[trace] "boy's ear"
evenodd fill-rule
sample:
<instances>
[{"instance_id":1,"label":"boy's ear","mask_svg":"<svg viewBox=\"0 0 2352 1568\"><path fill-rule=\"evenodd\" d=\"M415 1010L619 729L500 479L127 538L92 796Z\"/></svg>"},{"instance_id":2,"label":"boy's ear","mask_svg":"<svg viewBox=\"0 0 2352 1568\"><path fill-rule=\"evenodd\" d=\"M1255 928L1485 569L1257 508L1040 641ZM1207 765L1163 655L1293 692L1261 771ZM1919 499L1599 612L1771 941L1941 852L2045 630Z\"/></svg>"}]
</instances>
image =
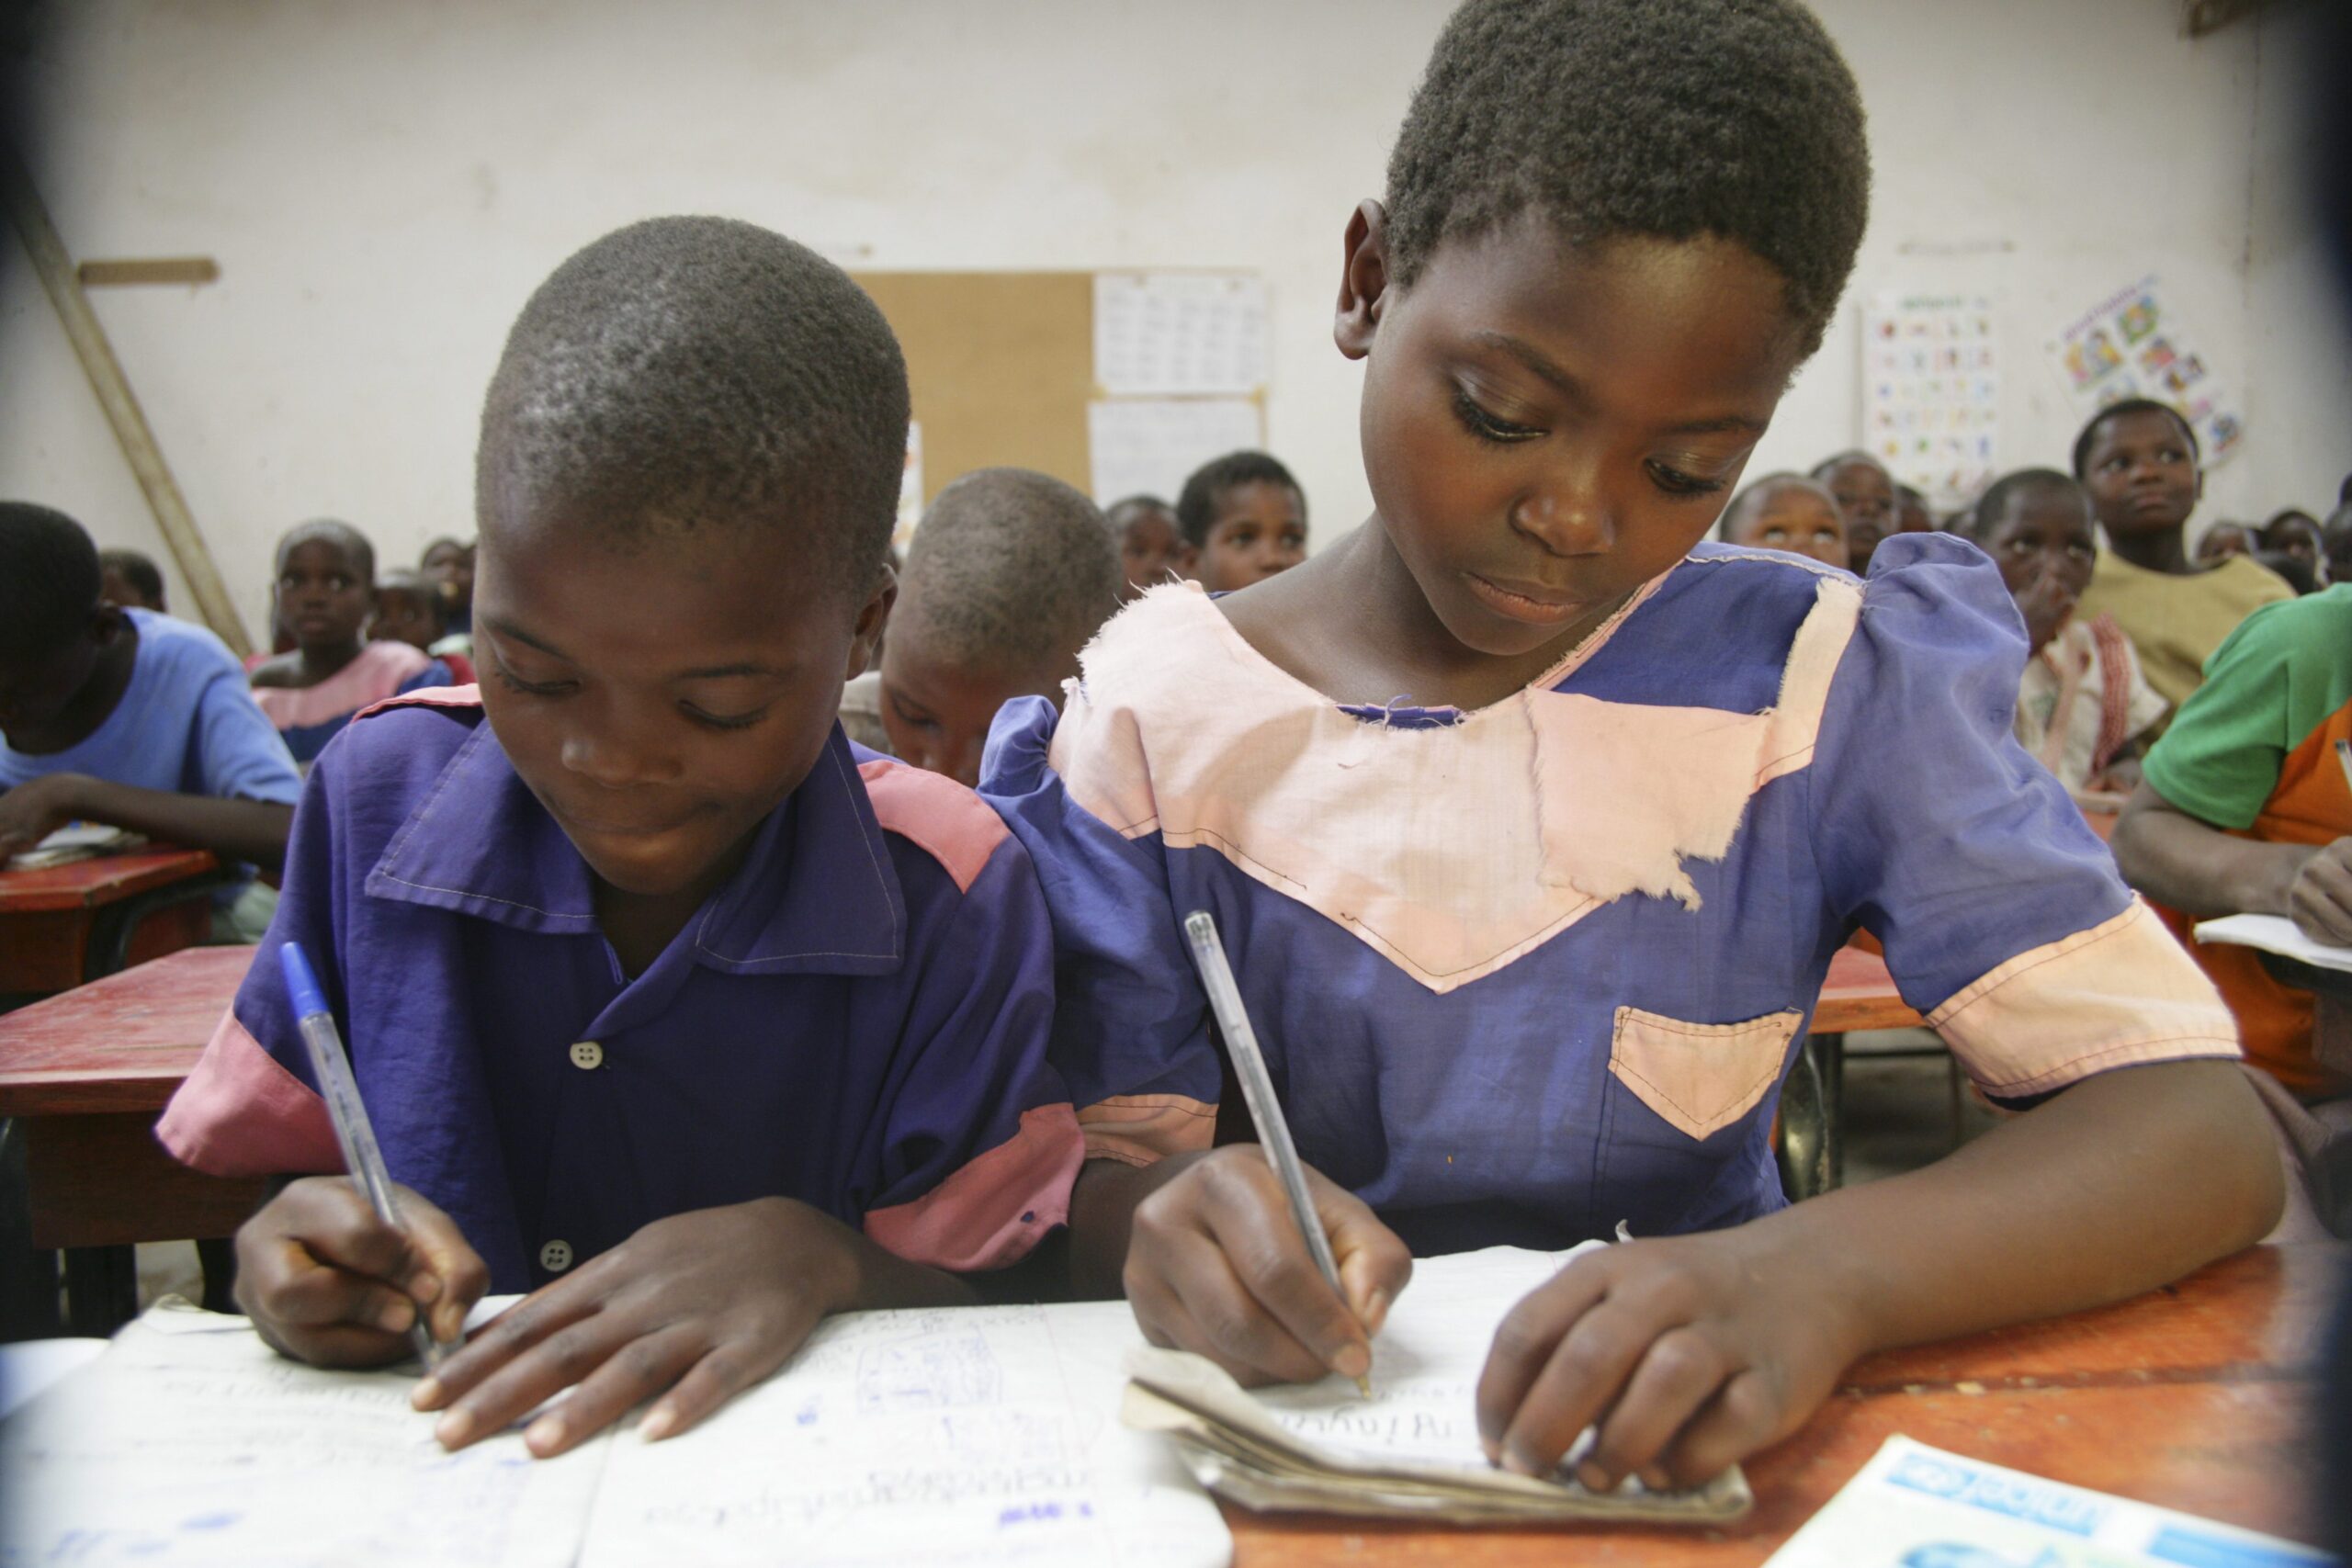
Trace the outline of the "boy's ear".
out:
<instances>
[{"instance_id":1,"label":"boy's ear","mask_svg":"<svg viewBox=\"0 0 2352 1568\"><path fill-rule=\"evenodd\" d=\"M1365 199L1350 217L1343 238L1344 263L1335 317L1335 341L1341 353L1350 359L1361 358L1369 353L1388 289L1385 231L1386 211L1378 200Z\"/></svg>"},{"instance_id":2,"label":"boy's ear","mask_svg":"<svg viewBox=\"0 0 2352 1568\"><path fill-rule=\"evenodd\" d=\"M881 637L898 592L896 571L886 561L877 586L857 614L844 672L844 680L852 680L865 672L873 661L875 649Z\"/></svg>"}]
</instances>

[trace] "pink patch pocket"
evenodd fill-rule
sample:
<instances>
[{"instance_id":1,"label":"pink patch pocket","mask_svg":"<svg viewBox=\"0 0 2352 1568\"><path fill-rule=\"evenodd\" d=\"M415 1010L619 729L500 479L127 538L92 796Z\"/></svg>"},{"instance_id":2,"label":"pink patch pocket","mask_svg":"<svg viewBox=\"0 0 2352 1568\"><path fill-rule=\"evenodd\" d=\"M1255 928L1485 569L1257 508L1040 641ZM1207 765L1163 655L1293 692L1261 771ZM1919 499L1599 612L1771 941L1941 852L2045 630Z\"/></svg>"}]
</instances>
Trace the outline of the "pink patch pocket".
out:
<instances>
[{"instance_id":1,"label":"pink patch pocket","mask_svg":"<svg viewBox=\"0 0 2352 1568\"><path fill-rule=\"evenodd\" d=\"M1626 1007L1617 1008L1609 1070L1657 1115L1693 1139L1702 1139L1746 1116L1777 1080L1803 1015L1791 1010L1729 1025L1692 1023Z\"/></svg>"}]
</instances>

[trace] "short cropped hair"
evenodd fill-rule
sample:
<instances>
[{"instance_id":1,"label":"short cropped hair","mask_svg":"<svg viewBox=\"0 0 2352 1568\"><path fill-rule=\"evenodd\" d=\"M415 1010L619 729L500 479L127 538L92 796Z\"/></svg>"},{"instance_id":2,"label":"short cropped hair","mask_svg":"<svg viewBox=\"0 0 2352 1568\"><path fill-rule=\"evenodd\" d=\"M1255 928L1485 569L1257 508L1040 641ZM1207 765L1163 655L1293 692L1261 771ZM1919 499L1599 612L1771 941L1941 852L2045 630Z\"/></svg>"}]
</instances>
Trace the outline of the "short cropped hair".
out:
<instances>
[{"instance_id":1,"label":"short cropped hair","mask_svg":"<svg viewBox=\"0 0 2352 1568\"><path fill-rule=\"evenodd\" d=\"M1838 468L1850 464L1860 463L1875 468L1887 476L1891 486L1894 484L1893 473L1883 460L1865 449L1852 448L1833 455L1818 462L1809 472L1809 477L1817 481L1825 481Z\"/></svg>"},{"instance_id":2,"label":"short cropped hair","mask_svg":"<svg viewBox=\"0 0 2352 1568\"><path fill-rule=\"evenodd\" d=\"M1189 476L1182 489L1174 510L1181 534L1195 549L1205 547L1220 498L1228 491L1250 483L1265 482L1287 488L1300 498L1302 522L1306 513L1305 493L1289 469L1277 459L1262 451L1246 449L1231 452L1204 463Z\"/></svg>"},{"instance_id":3,"label":"short cropped hair","mask_svg":"<svg viewBox=\"0 0 2352 1568\"><path fill-rule=\"evenodd\" d=\"M372 585L375 575L375 558L371 542L356 527L340 520L321 518L297 525L281 537L275 554L275 572L282 576L289 553L300 545L315 541L326 542L344 551L352 560L361 582Z\"/></svg>"},{"instance_id":4,"label":"short cropped hair","mask_svg":"<svg viewBox=\"0 0 2352 1568\"><path fill-rule=\"evenodd\" d=\"M389 570L375 585L379 595L388 592L403 592L414 596L426 607L435 625L447 631L448 607L441 593L439 583L419 570L403 568Z\"/></svg>"},{"instance_id":5,"label":"short cropped hair","mask_svg":"<svg viewBox=\"0 0 2352 1568\"><path fill-rule=\"evenodd\" d=\"M1780 471L1768 474L1753 480L1737 492L1719 520L1715 536L1720 540L1730 541L1747 517L1784 490L1793 487L1818 492L1836 509L1835 497L1829 497L1818 480L1792 471Z\"/></svg>"},{"instance_id":6,"label":"short cropped hair","mask_svg":"<svg viewBox=\"0 0 2352 1568\"><path fill-rule=\"evenodd\" d=\"M2187 441L2192 464L2201 464L2201 451L2194 427L2176 407L2154 400L2138 397L2122 399L2098 411L2082 427L2072 447L2072 472L2077 479L2086 477L2087 456L2097 433L2107 423L2122 417L2151 412L2164 414L2177 425Z\"/></svg>"},{"instance_id":7,"label":"short cropped hair","mask_svg":"<svg viewBox=\"0 0 2352 1568\"><path fill-rule=\"evenodd\" d=\"M2052 468L2030 468L2004 474L1987 488L1973 508L1961 514L1958 529L1963 536L1981 544L2007 513L2012 497L2036 490L2063 490L2075 495L2089 516L2089 501L2076 479Z\"/></svg>"},{"instance_id":8,"label":"short cropped hair","mask_svg":"<svg viewBox=\"0 0 2352 1568\"><path fill-rule=\"evenodd\" d=\"M1682 242L1712 234L1741 244L1781 274L1806 355L1816 350L1848 277L1867 220L1870 174L1862 104L1852 75L1819 20L1793 0L1468 0L1442 29L1388 163L1386 256L1390 282L1408 288L1444 242L1480 237L1532 210L1577 245L1628 235Z\"/></svg>"},{"instance_id":9,"label":"short cropped hair","mask_svg":"<svg viewBox=\"0 0 2352 1568\"><path fill-rule=\"evenodd\" d=\"M110 548L98 552L101 572L112 570L151 604L162 604L164 599L164 585L160 570L153 559L141 552L123 548Z\"/></svg>"},{"instance_id":10,"label":"short cropped hair","mask_svg":"<svg viewBox=\"0 0 2352 1568\"><path fill-rule=\"evenodd\" d=\"M1136 493L1115 501L1103 509L1103 514L1107 525L1114 536L1121 534L1137 517L1154 512L1174 515L1174 507L1159 496L1148 493Z\"/></svg>"},{"instance_id":11,"label":"short cropped hair","mask_svg":"<svg viewBox=\"0 0 2352 1568\"><path fill-rule=\"evenodd\" d=\"M920 648L926 657L967 667L1022 671L1065 665L1118 607L1123 574L1103 515L1085 495L1057 479L1026 469L999 467L966 474L945 487L931 503L910 547L888 636L899 648Z\"/></svg>"},{"instance_id":12,"label":"short cropped hair","mask_svg":"<svg viewBox=\"0 0 2352 1568\"><path fill-rule=\"evenodd\" d=\"M0 502L0 657L15 660L42 657L64 647L88 622L101 593L101 571L96 544L77 522L58 511L28 502Z\"/></svg>"},{"instance_id":13,"label":"short cropped hair","mask_svg":"<svg viewBox=\"0 0 2352 1568\"><path fill-rule=\"evenodd\" d=\"M665 217L633 224L597 240L566 260L530 298L513 327L486 400L477 466L477 510L485 529L523 509L591 525L606 541L632 547L707 525L795 528L846 588L862 594L877 582L896 519L910 409L905 361L879 307L839 267L790 239L749 223L714 217Z\"/></svg>"}]
</instances>

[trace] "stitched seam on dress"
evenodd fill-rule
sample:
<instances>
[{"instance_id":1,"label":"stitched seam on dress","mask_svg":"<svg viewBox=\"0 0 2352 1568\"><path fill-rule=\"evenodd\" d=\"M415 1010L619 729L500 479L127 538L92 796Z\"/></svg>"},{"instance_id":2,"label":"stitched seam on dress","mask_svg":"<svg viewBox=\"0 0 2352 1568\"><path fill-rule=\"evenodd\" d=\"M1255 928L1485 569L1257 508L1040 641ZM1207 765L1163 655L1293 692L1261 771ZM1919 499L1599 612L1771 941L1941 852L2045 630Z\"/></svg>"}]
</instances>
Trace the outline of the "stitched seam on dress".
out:
<instances>
[{"instance_id":1,"label":"stitched seam on dress","mask_svg":"<svg viewBox=\"0 0 2352 1568\"><path fill-rule=\"evenodd\" d=\"M1702 1116L1680 1101L1675 1096L1612 1052L1611 1069L1645 1087L1693 1124L1707 1127L1707 1133L1693 1135L1704 1136L1726 1125L1745 1112L1720 1113L1714 1117ZM1743 1100L1755 1094L1779 1074L1780 1066L1777 1062L1744 1089L1736 1098ZM1781 1043L1784 1051L1786 1043L1784 1039Z\"/></svg>"},{"instance_id":2,"label":"stitched seam on dress","mask_svg":"<svg viewBox=\"0 0 2352 1568\"><path fill-rule=\"evenodd\" d=\"M2075 955L2136 927L2143 906L2135 901L2124 911L2104 923L2109 929L2086 928L2048 945L2054 950L1989 984L1983 976L1928 1014L1926 1021L1934 1029L2046 964Z\"/></svg>"},{"instance_id":3,"label":"stitched seam on dress","mask_svg":"<svg viewBox=\"0 0 2352 1568\"><path fill-rule=\"evenodd\" d=\"M839 957L882 960L897 957L897 952L855 952L823 950L777 954L755 958L735 958L719 953L704 943L703 937L711 920L715 919L718 910L714 908L697 926L695 943L695 949L723 962L743 967L769 964L815 958ZM885 905L888 904L888 892L871 839L865 839L865 844L871 867ZM838 775L842 771L842 761L829 743L826 754L832 762ZM899 936L894 914L894 938ZM846 791L849 783L844 778L842 783Z\"/></svg>"},{"instance_id":4,"label":"stitched seam on dress","mask_svg":"<svg viewBox=\"0 0 2352 1568\"><path fill-rule=\"evenodd\" d=\"M1407 950L1360 915L1337 916L1303 897L1298 901L1345 928L1367 932L1395 964L1441 980L1491 965L1506 952L1547 941L1582 912L1602 901L1586 894L1583 900L1526 937L1515 939L1501 948L1452 970L1433 970L1407 956ZM1307 891L1309 886L1259 861L1212 829L1204 828L1178 831L1180 837L1193 837L1213 841L1213 845L1235 860L1261 869L1287 886ZM1199 845L1181 844L1173 847L1195 847Z\"/></svg>"},{"instance_id":5,"label":"stitched seam on dress","mask_svg":"<svg viewBox=\"0 0 2352 1568\"><path fill-rule=\"evenodd\" d=\"M1767 1026L1786 1031L1781 1044L1785 1046L1802 1015L1784 1010L1740 1022L1723 1024L1698 1024L1629 1007L1620 1007L1616 1033L1622 1037L1624 1022L1637 1020L1659 1030L1697 1038L1721 1038L1747 1032L1761 1032Z\"/></svg>"},{"instance_id":6,"label":"stitched seam on dress","mask_svg":"<svg viewBox=\"0 0 2352 1568\"><path fill-rule=\"evenodd\" d=\"M1079 1114L1110 1105L1121 1109L1140 1108L1160 1111L1172 1111L1193 1117L1214 1117L1216 1107L1204 1105L1188 1097L1166 1096L1139 1096L1136 1097L1111 1097L1089 1104ZM1122 1120L1109 1123L1114 1125L1134 1125L1134 1120Z\"/></svg>"},{"instance_id":7,"label":"stitched seam on dress","mask_svg":"<svg viewBox=\"0 0 2352 1568\"><path fill-rule=\"evenodd\" d=\"M435 892L530 911L554 920L580 922L594 921L594 915L576 915L545 910L536 906L468 890L413 882L384 871L379 864L376 874L386 881L419 890Z\"/></svg>"},{"instance_id":8,"label":"stitched seam on dress","mask_svg":"<svg viewBox=\"0 0 2352 1568\"><path fill-rule=\"evenodd\" d=\"M2188 1033L2151 1037L2125 1042L2074 1056L2064 1063L2026 1078L1995 1083L1977 1081L1987 1092L2006 1095L2017 1092L2030 1092L2045 1083L2077 1081L2082 1075L2077 1070L2106 1057L2158 1047L2191 1043L2227 1045L2229 1055L2243 1059L2243 1051L2238 1042L2226 1036L2205 1033ZM2222 1053L2201 1053L2218 1057Z\"/></svg>"}]
</instances>

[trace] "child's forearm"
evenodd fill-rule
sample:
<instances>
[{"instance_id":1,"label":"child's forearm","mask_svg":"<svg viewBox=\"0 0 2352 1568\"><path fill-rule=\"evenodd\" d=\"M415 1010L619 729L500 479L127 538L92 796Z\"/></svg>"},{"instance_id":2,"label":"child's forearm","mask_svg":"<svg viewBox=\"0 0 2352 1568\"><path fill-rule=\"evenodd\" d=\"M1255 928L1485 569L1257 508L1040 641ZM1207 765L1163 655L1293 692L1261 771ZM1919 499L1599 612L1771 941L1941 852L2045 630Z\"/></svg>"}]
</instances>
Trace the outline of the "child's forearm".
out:
<instances>
[{"instance_id":1,"label":"child's forearm","mask_svg":"<svg viewBox=\"0 0 2352 1568\"><path fill-rule=\"evenodd\" d=\"M294 808L287 805L152 791L90 778L74 790L75 817L132 830L184 846L209 850L231 861L250 863L273 874L281 870Z\"/></svg>"},{"instance_id":2,"label":"child's forearm","mask_svg":"<svg viewBox=\"0 0 2352 1568\"><path fill-rule=\"evenodd\" d=\"M1926 1168L1802 1203L1743 1228L1761 1268L1811 1270L1849 1314L1854 1353L1941 1338L2129 1298L2257 1241L2275 1224L2284 1198L2279 1161L2266 1113L2234 1062L2188 1061L2118 1069L2079 1083Z\"/></svg>"},{"instance_id":3,"label":"child's forearm","mask_svg":"<svg viewBox=\"0 0 2352 1568\"><path fill-rule=\"evenodd\" d=\"M2172 807L2143 779L2118 820L2110 847L2126 881L2151 898L2198 919L2242 912L2288 914L2290 890L2300 870L2318 852L2315 846L2259 842L2232 836Z\"/></svg>"},{"instance_id":4,"label":"child's forearm","mask_svg":"<svg viewBox=\"0 0 2352 1568\"><path fill-rule=\"evenodd\" d=\"M1116 1299L1125 1295L1124 1272L1136 1208L1150 1195L1208 1151L1166 1156L1148 1166L1135 1167L1112 1158L1091 1158L1083 1163L1073 1190L1069 1211L1071 1284L1076 1294L1082 1299Z\"/></svg>"},{"instance_id":5,"label":"child's forearm","mask_svg":"<svg viewBox=\"0 0 2352 1568\"><path fill-rule=\"evenodd\" d=\"M933 1306L960 1306L980 1304L980 1295L967 1281L945 1270L901 1258L844 1225L843 1250L852 1272L836 1310L852 1311Z\"/></svg>"}]
</instances>

